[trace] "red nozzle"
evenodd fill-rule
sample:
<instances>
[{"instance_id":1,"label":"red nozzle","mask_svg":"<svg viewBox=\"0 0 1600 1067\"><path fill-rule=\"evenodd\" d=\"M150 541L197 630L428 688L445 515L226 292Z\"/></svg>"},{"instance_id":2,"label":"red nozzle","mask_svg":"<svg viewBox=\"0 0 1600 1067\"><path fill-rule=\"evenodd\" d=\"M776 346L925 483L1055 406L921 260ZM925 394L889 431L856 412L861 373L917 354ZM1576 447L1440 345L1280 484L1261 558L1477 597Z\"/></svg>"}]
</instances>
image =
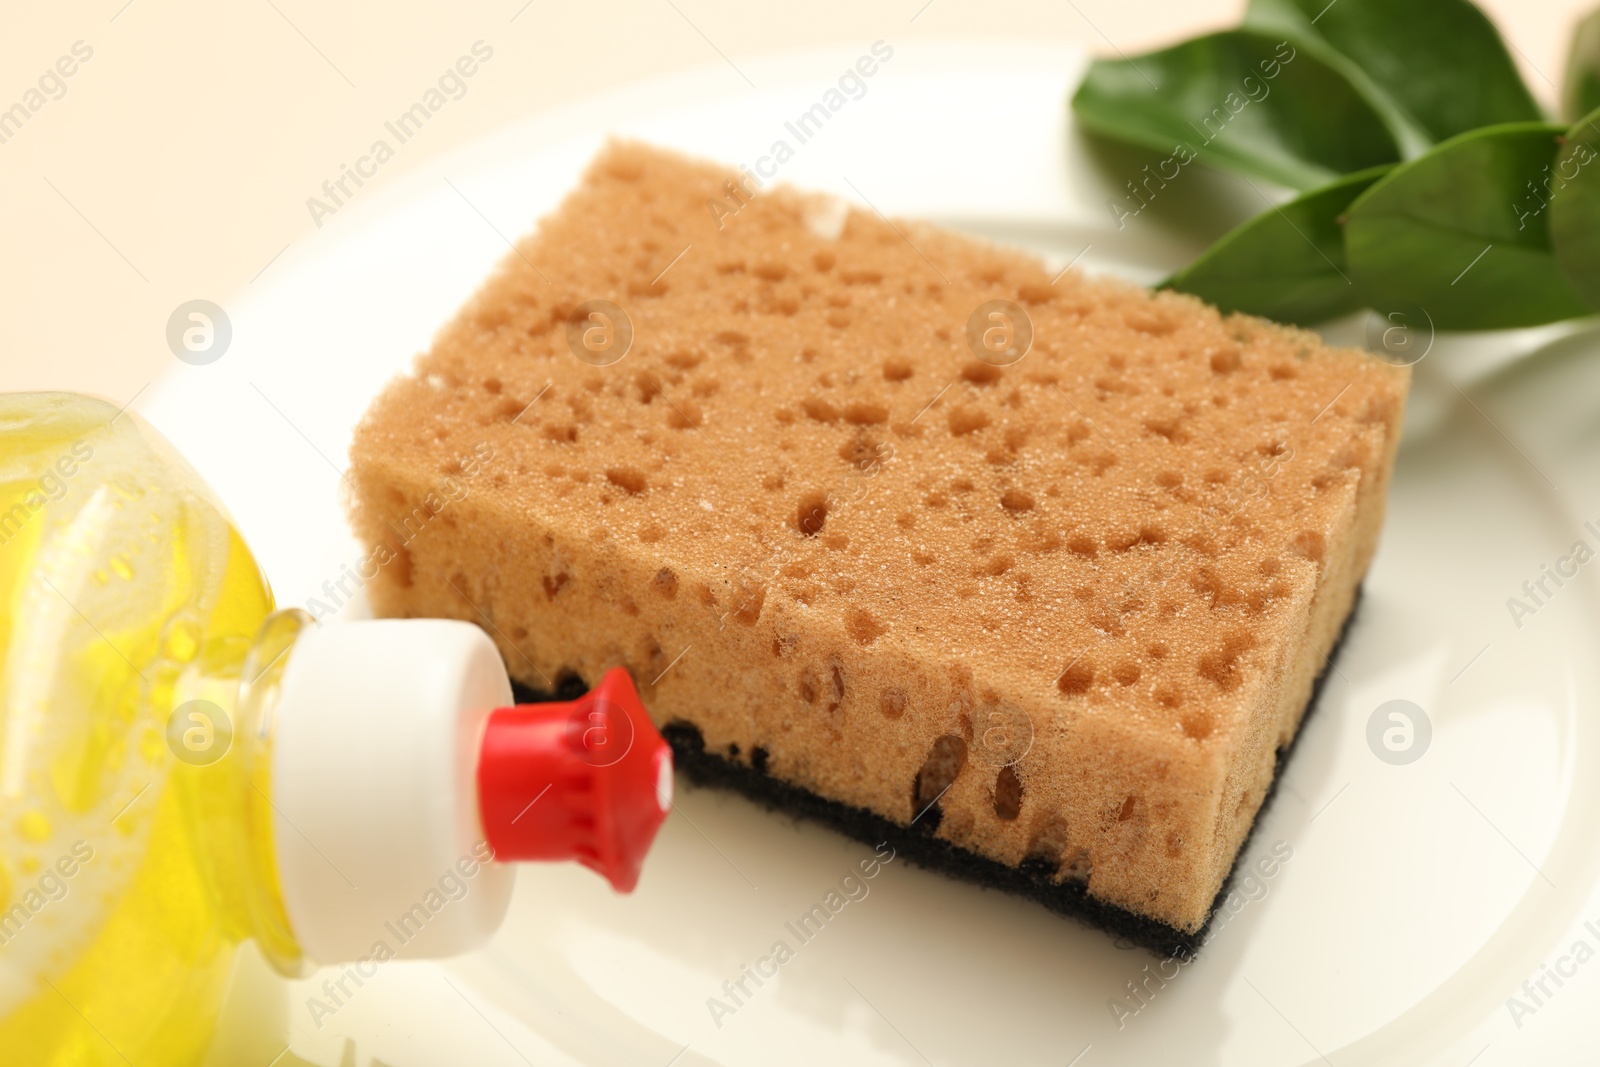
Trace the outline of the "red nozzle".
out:
<instances>
[{"instance_id":1,"label":"red nozzle","mask_svg":"<svg viewBox=\"0 0 1600 1067\"><path fill-rule=\"evenodd\" d=\"M637 883L643 858L672 804L672 762L670 749L653 725L626 670L613 667L596 688L575 702L522 705L495 710L486 722L477 774L480 814L486 838L498 861L574 859L606 877L619 892L630 892Z\"/></svg>"}]
</instances>

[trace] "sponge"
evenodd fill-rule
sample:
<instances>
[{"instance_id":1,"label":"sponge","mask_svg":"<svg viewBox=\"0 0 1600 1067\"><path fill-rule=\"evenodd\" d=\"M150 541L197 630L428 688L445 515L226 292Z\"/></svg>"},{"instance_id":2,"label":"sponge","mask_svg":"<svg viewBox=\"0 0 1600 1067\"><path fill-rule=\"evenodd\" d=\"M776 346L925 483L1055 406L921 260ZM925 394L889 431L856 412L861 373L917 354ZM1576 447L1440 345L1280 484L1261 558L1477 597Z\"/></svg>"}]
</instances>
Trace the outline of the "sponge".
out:
<instances>
[{"instance_id":1,"label":"sponge","mask_svg":"<svg viewBox=\"0 0 1600 1067\"><path fill-rule=\"evenodd\" d=\"M380 614L472 619L494 635L516 680L538 690L596 681L613 665L632 671L650 711L693 772L861 835L919 841L916 859L1086 915L1159 949L1198 939L1300 723L1377 546L1409 373L1301 330L1217 311L1188 296L1050 270L1030 255L786 189L758 190L737 173L635 143L612 143L591 164L577 189L515 249L405 375L388 385L358 428L352 449L353 525L384 563L367 586Z\"/></svg>"}]
</instances>

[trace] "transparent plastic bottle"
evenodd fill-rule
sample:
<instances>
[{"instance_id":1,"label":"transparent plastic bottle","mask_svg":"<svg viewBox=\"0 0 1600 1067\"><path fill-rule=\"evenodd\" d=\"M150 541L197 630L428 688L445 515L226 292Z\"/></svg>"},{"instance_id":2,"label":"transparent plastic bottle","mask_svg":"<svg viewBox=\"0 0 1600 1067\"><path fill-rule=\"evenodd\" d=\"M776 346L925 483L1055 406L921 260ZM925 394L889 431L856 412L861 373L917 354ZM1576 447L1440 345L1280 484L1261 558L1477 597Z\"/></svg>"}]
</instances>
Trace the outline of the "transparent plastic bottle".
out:
<instances>
[{"instance_id":1,"label":"transparent plastic bottle","mask_svg":"<svg viewBox=\"0 0 1600 1067\"><path fill-rule=\"evenodd\" d=\"M300 610L278 611L246 544L190 467L138 417L86 396L55 393L0 395L0 1000L0 1062L30 1066L197 1064L209 1045L239 942L253 938L266 959L287 976L372 955L437 956L478 946L494 931L509 901L513 859L578 859L627 891L671 802L670 756L622 670L612 670L582 702L512 707L503 665L490 639L466 623L420 619L317 625Z\"/></svg>"}]
</instances>

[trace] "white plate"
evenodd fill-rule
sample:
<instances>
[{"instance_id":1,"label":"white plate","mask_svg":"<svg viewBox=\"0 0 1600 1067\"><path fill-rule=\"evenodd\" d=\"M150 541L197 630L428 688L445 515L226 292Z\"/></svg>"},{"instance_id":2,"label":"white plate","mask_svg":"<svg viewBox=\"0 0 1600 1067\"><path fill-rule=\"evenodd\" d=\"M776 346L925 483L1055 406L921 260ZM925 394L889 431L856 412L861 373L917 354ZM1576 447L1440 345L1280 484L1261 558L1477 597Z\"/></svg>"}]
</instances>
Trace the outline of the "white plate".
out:
<instances>
[{"instance_id":1,"label":"white plate","mask_svg":"<svg viewBox=\"0 0 1600 1067\"><path fill-rule=\"evenodd\" d=\"M215 1062L264 1062L287 1042L302 1060L325 1065L924 1063L1070 1064L1509 1063L1573 1058L1597 997L1599 963L1560 962L1577 939L1600 950L1595 841L1600 830L1596 567L1586 567L1518 627L1506 602L1579 540L1600 548L1581 520L1600 519L1600 339L1579 329L1439 339L1419 370L1383 540L1355 626L1249 855L1293 849L1194 962L1138 1003L1127 991L1154 959L1025 902L893 863L810 944L786 930L869 850L721 793L685 791L632 897L617 897L580 868L525 869L507 927L487 951L445 964L389 965L318 1026L305 1003L331 975L280 984L246 955ZM220 492L274 580L282 604L305 604L357 557L339 510L339 477L353 424L384 381L407 364L518 236L556 203L605 134L618 131L728 162L753 164L869 45L743 64L757 90L724 65L613 93L537 119L348 204L229 303L233 347L214 365L175 368L139 404ZM1063 264L1090 246L1084 265L1150 281L1180 262L1223 224L1261 206L1252 193L1198 169L1175 183L1167 225L1144 216L1118 231L1105 202L1131 174L1117 152L1092 155L1070 126L1066 100L1084 59L1063 48L1024 44L896 44L894 56L784 169L780 178L1032 246ZM1413 700L1432 721L1432 747L1405 767L1381 762L1366 745L1367 718L1389 699ZM707 1002L782 938L797 954L732 1014L714 1021ZM1506 1000L1547 964L1574 972L1515 1017Z\"/></svg>"}]
</instances>

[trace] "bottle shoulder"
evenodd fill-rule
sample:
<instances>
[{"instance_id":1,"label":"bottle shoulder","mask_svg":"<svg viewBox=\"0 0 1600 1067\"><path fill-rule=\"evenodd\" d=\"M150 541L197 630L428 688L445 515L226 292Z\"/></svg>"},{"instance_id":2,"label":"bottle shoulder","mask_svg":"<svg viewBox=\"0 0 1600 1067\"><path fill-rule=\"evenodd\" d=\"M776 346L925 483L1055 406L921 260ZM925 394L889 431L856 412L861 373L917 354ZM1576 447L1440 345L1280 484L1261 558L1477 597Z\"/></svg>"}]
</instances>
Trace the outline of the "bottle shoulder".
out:
<instances>
[{"instance_id":1,"label":"bottle shoulder","mask_svg":"<svg viewBox=\"0 0 1600 1067\"><path fill-rule=\"evenodd\" d=\"M272 593L243 540L209 490L156 432L132 414L93 398L56 393L0 396L0 899L0 911L43 897L52 914L5 944L6 970L27 980L0 985L0 1018L46 979L55 981L86 959L112 957L125 978L138 963L115 946L130 913L146 910L153 937L193 938L196 922L216 934L241 927L237 902L216 888L203 834L240 830L242 804L213 805L209 792L183 786L184 775L220 783L237 716L237 688L258 632L273 610ZM160 925L162 897L202 901L182 930ZM68 888L57 902L38 880L57 877Z\"/></svg>"}]
</instances>

